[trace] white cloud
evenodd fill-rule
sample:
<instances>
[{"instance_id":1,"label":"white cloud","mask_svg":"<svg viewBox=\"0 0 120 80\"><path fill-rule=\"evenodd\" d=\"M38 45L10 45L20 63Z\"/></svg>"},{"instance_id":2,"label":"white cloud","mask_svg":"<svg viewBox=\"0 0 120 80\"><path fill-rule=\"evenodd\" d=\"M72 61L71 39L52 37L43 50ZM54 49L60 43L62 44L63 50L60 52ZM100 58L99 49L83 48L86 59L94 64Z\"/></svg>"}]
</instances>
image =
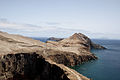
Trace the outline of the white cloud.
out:
<instances>
[{"instance_id":1,"label":"white cloud","mask_svg":"<svg viewBox=\"0 0 120 80\"><path fill-rule=\"evenodd\" d=\"M14 34L20 34L25 36L36 37L52 37L50 36L59 37L68 37L77 32L78 34L79 32L84 34L90 37L91 38L97 38L112 39L120 39L118 36L120 35L118 34L109 34L97 33L93 33L88 31L77 29L62 28L59 27L61 26L63 26L59 23L52 23L48 24L48 22L46 23L41 24L41 26L34 25L30 24L23 24L10 22L5 19L0 19L0 30ZM55 26L60 26L58 27Z\"/></svg>"},{"instance_id":2,"label":"white cloud","mask_svg":"<svg viewBox=\"0 0 120 80\"><path fill-rule=\"evenodd\" d=\"M84 32L85 34L85 31L81 30L70 29L60 28L55 26L51 26L51 23L49 26L48 24L45 26L39 26L28 24L24 24L12 23L8 22L10 23L6 22L0 22L0 28L2 31L6 31L12 33L21 34L27 36L43 37L53 36L58 37L67 37L71 35L76 32ZM57 24L59 23L55 23L53 24Z\"/></svg>"}]
</instances>

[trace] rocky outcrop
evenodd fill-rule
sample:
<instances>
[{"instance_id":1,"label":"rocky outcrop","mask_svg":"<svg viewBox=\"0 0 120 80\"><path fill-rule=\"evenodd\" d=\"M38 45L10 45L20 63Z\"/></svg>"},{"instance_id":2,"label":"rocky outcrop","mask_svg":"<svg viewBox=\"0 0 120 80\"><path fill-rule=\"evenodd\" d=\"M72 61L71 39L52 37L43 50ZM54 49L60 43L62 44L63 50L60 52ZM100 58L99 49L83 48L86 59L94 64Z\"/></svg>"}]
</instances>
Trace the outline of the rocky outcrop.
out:
<instances>
[{"instance_id":1,"label":"rocky outcrop","mask_svg":"<svg viewBox=\"0 0 120 80\"><path fill-rule=\"evenodd\" d=\"M63 64L67 66L72 66L80 64L84 62L87 62L88 61L97 59L98 58L89 51L93 48L96 49L105 49L104 47L94 43L86 36L84 34L78 33L76 33L74 34L68 38L64 39L60 41L54 42L56 41L48 41L46 42L47 44L52 46L51 48L46 50L46 52L48 55L48 57L57 63Z\"/></svg>"},{"instance_id":2,"label":"rocky outcrop","mask_svg":"<svg viewBox=\"0 0 120 80\"><path fill-rule=\"evenodd\" d=\"M106 49L106 48L98 44L96 44L93 42L92 42L90 38L89 38L85 35L81 33L77 33L73 34L73 35L69 37L69 39L74 40L76 40L73 42L78 42L78 43L83 45L89 49L89 50L93 48L94 49ZM77 41L78 40L80 41Z\"/></svg>"},{"instance_id":3,"label":"rocky outcrop","mask_svg":"<svg viewBox=\"0 0 120 80\"><path fill-rule=\"evenodd\" d=\"M64 70L61 69L61 68L54 64L50 64L49 62L45 61L45 59L41 56L37 55L39 54L33 53L19 53L17 54L9 54L5 55L0 58L0 80L70 80L65 73Z\"/></svg>"},{"instance_id":4,"label":"rocky outcrop","mask_svg":"<svg viewBox=\"0 0 120 80\"><path fill-rule=\"evenodd\" d=\"M48 49L46 50L44 55L47 55L47 58L59 64L64 64L66 66L74 66L80 64L82 64L84 62L88 62L88 61L97 59L97 57L93 54L88 53L90 54L83 54L79 55L72 52L61 51L57 51L52 49Z\"/></svg>"},{"instance_id":5,"label":"rocky outcrop","mask_svg":"<svg viewBox=\"0 0 120 80\"><path fill-rule=\"evenodd\" d=\"M92 54L92 55L87 54L89 55L83 55L83 56L72 53L68 53L64 52L66 54L57 54L48 56L50 59L59 64L63 64L67 66L74 66L80 64L82 64L84 62L88 62L88 61L97 59L97 57Z\"/></svg>"},{"instance_id":6,"label":"rocky outcrop","mask_svg":"<svg viewBox=\"0 0 120 80\"><path fill-rule=\"evenodd\" d=\"M48 41L45 43L44 43L40 41L29 38L23 36L10 34L2 32L0 32L0 74L0 80L42 80L84 80L90 80L73 70L65 66L73 66L90 60L94 60L98 58L90 52L91 47L95 48L100 48L100 46L98 44L97 46L91 42L91 40L86 36L80 33L76 33L70 37L62 40L56 41ZM33 53L33 54L29 54L29 53ZM36 54L34 54L35 51ZM57 69L57 73L56 71Z\"/></svg>"},{"instance_id":7,"label":"rocky outcrop","mask_svg":"<svg viewBox=\"0 0 120 80\"><path fill-rule=\"evenodd\" d=\"M76 33L74 34L68 38L74 40L79 40L79 44L80 43L87 47L87 46L92 49L106 49L106 48L98 44L96 44L89 39L91 38L89 38L83 34L81 33ZM64 38L59 38L51 37L49 38L47 39L49 40L54 41L58 41L56 42L66 39ZM65 45L64 44L64 46L65 46Z\"/></svg>"},{"instance_id":8,"label":"rocky outcrop","mask_svg":"<svg viewBox=\"0 0 120 80\"><path fill-rule=\"evenodd\" d=\"M60 41L64 39L65 38L59 38L52 37L48 38L48 40L55 41Z\"/></svg>"},{"instance_id":9,"label":"rocky outcrop","mask_svg":"<svg viewBox=\"0 0 120 80\"><path fill-rule=\"evenodd\" d=\"M10 54L4 55L0 57L0 80L91 80L85 77L73 70L61 64L57 64L54 62L50 60L45 60L45 58L42 58L44 57L40 55L35 53L22 53Z\"/></svg>"},{"instance_id":10,"label":"rocky outcrop","mask_svg":"<svg viewBox=\"0 0 120 80\"><path fill-rule=\"evenodd\" d=\"M96 44L92 42L91 43L91 49L106 49L106 48L98 44Z\"/></svg>"}]
</instances>

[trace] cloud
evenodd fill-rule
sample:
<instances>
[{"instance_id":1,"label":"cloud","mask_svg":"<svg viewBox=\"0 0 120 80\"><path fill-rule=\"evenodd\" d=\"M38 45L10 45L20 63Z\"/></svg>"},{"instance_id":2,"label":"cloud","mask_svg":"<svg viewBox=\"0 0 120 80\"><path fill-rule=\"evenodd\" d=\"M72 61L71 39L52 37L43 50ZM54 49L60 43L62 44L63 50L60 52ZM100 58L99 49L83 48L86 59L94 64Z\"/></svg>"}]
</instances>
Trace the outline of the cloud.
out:
<instances>
[{"instance_id":1,"label":"cloud","mask_svg":"<svg viewBox=\"0 0 120 80\"><path fill-rule=\"evenodd\" d=\"M44 25L40 26L29 24L22 24L10 22L7 21L7 22L0 21L0 30L11 33L15 34L19 34L27 36L42 37L48 37L52 36L59 37L67 37L71 35L76 32L86 32L82 30L69 29L61 28L54 26L59 24L61 23L52 23L54 22L50 23L47 22L43 23L47 25Z\"/></svg>"},{"instance_id":2,"label":"cloud","mask_svg":"<svg viewBox=\"0 0 120 80\"><path fill-rule=\"evenodd\" d=\"M6 32L14 34L18 34L31 37L53 37L51 36L58 37L68 37L77 32L78 34L79 32L84 34L90 37L91 38L107 39L120 39L119 34L115 34L99 33L95 33L84 30L78 29L62 28L59 26L64 26L60 23L56 23L52 22L53 23L44 22L44 26L42 23L41 26L29 24L22 24L18 23L10 22L6 19L0 19L0 30Z\"/></svg>"},{"instance_id":3,"label":"cloud","mask_svg":"<svg viewBox=\"0 0 120 80\"><path fill-rule=\"evenodd\" d=\"M0 22L4 22L2 23L7 22L9 21L5 18L0 18Z\"/></svg>"},{"instance_id":4,"label":"cloud","mask_svg":"<svg viewBox=\"0 0 120 80\"><path fill-rule=\"evenodd\" d=\"M46 22L46 24L51 25L62 25L60 23L54 22Z\"/></svg>"}]
</instances>

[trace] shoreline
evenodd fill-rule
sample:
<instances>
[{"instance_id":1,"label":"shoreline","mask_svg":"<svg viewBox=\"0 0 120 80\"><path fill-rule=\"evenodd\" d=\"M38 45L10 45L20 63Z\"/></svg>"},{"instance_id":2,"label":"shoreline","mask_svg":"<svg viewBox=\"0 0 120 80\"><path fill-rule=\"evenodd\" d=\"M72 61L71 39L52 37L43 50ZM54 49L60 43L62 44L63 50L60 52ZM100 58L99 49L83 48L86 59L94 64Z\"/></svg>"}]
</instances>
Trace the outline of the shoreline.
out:
<instances>
[{"instance_id":1,"label":"shoreline","mask_svg":"<svg viewBox=\"0 0 120 80\"><path fill-rule=\"evenodd\" d=\"M10 53L12 53L9 55L13 56L18 54L19 53L29 53L29 55L33 55L30 53L35 53L41 56L51 64L51 66L54 62L56 66L60 68L60 66L62 71L63 69L63 73L66 77L67 78L71 80L78 80L78 77L75 76L79 76L82 80L89 80L88 78L84 77L80 74L67 67L68 66L73 66L79 64L83 62L87 62L88 61L97 59L97 57L95 56L90 52L91 46L94 48L99 49L104 49L104 47L99 45L94 44L88 37L83 34L79 33L76 33L71 36L68 38L60 40L56 42L57 41L48 41L45 43L38 40L36 40L26 37L19 35L15 35L1 32L0 35L0 41L1 45L0 46L1 50L0 53L2 53L1 56L2 54L4 55L2 56L7 55ZM6 59L3 59L6 66L11 66L9 62L9 65L6 60ZM11 77L17 74L21 74L23 73L15 71L14 70L15 74L9 74L12 75ZM8 59L13 59L17 60L17 58L15 57L9 57ZM21 66L16 64L21 71ZM28 63L31 62L29 59L28 58ZM10 72L13 70L9 70L6 72ZM28 64L27 63L23 62L25 61L22 62L26 64ZM63 64L64 65L59 65L59 64ZM14 66L10 67L13 68L14 68ZM27 59L22 58L25 60ZM17 56L20 57L20 56L21 55ZM26 75L26 74L22 74L24 75ZM62 78L63 80L65 79L63 78ZM94 46L92 46L93 44ZM35 66L37 66L36 64ZM44 72L43 74L45 74ZM49 73L48 75L50 75ZM54 76L53 74L52 76ZM3 68L4 70L4 67ZM65 68L66 67L68 68ZM69 71L70 70L72 71ZM39 75L40 77L40 74ZM73 74L75 75L72 75Z\"/></svg>"}]
</instances>

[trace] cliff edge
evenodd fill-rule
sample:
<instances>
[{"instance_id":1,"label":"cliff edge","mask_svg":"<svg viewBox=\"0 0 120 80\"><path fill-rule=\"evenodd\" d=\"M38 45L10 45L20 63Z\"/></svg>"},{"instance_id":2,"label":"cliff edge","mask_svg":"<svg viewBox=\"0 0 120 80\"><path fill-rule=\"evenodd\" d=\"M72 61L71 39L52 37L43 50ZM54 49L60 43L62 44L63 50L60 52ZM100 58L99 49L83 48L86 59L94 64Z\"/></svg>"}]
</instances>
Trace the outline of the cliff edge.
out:
<instances>
[{"instance_id":1,"label":"cliff edge","mask_svg":"<svg viewBox=\"0 0 120 80\"><path fill-rule=\"evenodd\" d=\"M85 36L79 36L81 35L77 33L70 37L56 42L57 41L47 41L46 43L26 37L19 35L9 34L4 32L0 32L0 79L3 80L90 80L72 69L71 69L66 66L73 66L90 60L94 60L98 58L93 54L90 51L91 47L91 43L90 39ZM56 71L58 72L55 72ZM46 76L48 77L45 77Z\"/></svg>"},{"instance_id":2,"label":"cliff edge","mask_svg":"<svg viewBox=\"0 0 120 80\"><path fill-rule=\"evenodd\" d=\"M61 64L61 63L67 66L72 66L80 64L84 62L87 62L88 61L97 59L97 57L89 51L93 48L96 49L104 49L106 48L102 46L94 43L89 39L91 38L89 38L83 34L81 33L76 33L74 34L68 38L66 38L56 42L57 41L48 41L45 43L49 46L50 45L53 47L47 47L46 52L47 53L49 58L54 61ZM48 53L50 52L51 54Z\"/></svg>"}]
</instances>

